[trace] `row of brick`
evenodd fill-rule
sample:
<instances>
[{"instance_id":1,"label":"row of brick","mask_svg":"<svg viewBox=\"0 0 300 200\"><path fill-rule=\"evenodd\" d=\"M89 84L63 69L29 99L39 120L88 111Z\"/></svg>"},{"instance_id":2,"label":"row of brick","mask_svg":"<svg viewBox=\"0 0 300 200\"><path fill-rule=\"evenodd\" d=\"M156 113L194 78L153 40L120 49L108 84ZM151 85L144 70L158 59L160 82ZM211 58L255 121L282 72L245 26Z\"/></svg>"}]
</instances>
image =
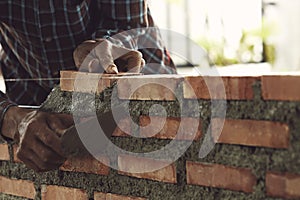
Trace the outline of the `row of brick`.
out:
<instances>
[{"instance_id":1,"label":"row of brick","mask_svg":"<svg viewBox=\"0 0 300 200\"><path fill-rule=\"evenodd\" d=\"M284 123L270 121L256 120L225 119L216 118L211 120L211 127L212 129L211 133L216 143L241 145L258 147L279 148L288 148L290 143L290 135L289 126ZM139 133L141 137L149 137L161 139L195 140L200 140L203 135L202 126L202 122L198 118L182 117L183 118L178 117L140 116L139 123L140 128ZM131 126L133 127L132 120L129 118L125 118L118 124L119 128L114 132L113 136L127 136L132 134Z\"/></svg>"},{"instance_id":2,"label":"row of brick","mask_svg":"<svg viewBox=\"0 0 300 200\"><path fill-rule=\"evenodd\" d=\"M94 92L99 93L108 87L111 87L114 82L118 81L118 94L120 99L143 100L172 100L176 99L175 91L178 87L179 83L183 81L183 97L189 99L217 99L240 100L250 100L254 98L253 86L257 81L261 82L262 99L267 100L300 101L300 91L298 88L298 81L300 84L300 76L263 76L259 77L249 76L234 77L193 76L171 75L140 75L132 76L132 74L126 74L126 76L121 76L125 74L113 75L107 75L91 73L87 73L72 71L62 71L61 74L60 86L63 91Z\"/></svg>"},{"instance_id":3,"label":"row of brick","mask_svg":"<svg viewBox=\"0 0 300 200\"><path fill-rule=\"evenodd\" d=\"M251 171L251 169L239 168L216 164L200 163L189 161L186 162L187 184L227 189L235 191L242 191L248 193L253 192L253 189L256 184L256 178ZM176 170L175 163L167 165L165 161L149 159L150 158L139 158L131 156L124 156L119 156L118 162L119 168L119 174L123 175L152 180L169 183L177 183ZM300 175L292 174L287 173L287 174L268 172L266 175L266 190L268 196L290 198L300 198ZM109 175L108 159L104 158L99 161L89 157L90 158L78 159L74 158L67 161L65 163L60 169L65 171L91 173L103 175ZM0 192L28 198L30 198L35 195L34 185L30 181L20 180L12 180L4 177L0 177ZM0 160L9 160L8 145L6 144L0 144ZM135 173L133 172L146 170L159 167L160 166L166 166L153 172ZM44 196L55 194L53 191L48 193L46 189ZM26 189L20 189L21 186Z\"/></svg>"},{"instance_id":4,"label":"row of brick","mask_svg":"<svg viewBox=\"0 0 300 200\"><path fill-rule=\"evenodd\" d=\"M222 119L213 119L211 124L212 130L212 135L216 143L231 144L248 146L278 148L288 148L290 144L290 135L289 126L283 123L268 121L229 119L224 120ZM151 137L161 139L195 140L199 141L203 133L201 124L201 120L194 118L157 117L141 116L140 119L140 136L147 137ZM117 128L113 134L115 136L127 136L132 133L131 127L133 123L130 118L125 118L119 124L119 128ZM9 160L9 154L7 145L3 144L0 144L0 160ZM165 122L162 125L161 122Z\"/></svg>"},{"instance_id":5,"label":"row of brick","mask_svg":"<svg viewBox=\"0 0 300 200\"><path fill-rule=\"evenodd\" d=\"M188 161L186 164L187 184L194 185L232 190L233 191L241 191L247 193L252 193L256 184L257 180L251 171L251 169L233 167L216 164L199 163ZM288 174L271 172L267 172L266 177L266 195L272 197L279 197L288 199L291 198L300 198L300 174ZM26 180L18 180L0 176L0 193L23 197L31 199L34 199L36 192L33 182ZM42 185L42 199L46 200L59 199L87 199L87 194L84 190L60 186ZM155 179L155 177L161 176L165 177L172 176L172 182L176 183L175 165L171 165L161 170L155 172L134 174L126 173L121 173L119 174L133 176L138 178ZM110 199L143 199L145 198L122 196L113 194L99 193L95 193L94 197L95 200ZM128 158L127 156L126 161L131 160L129 161L136 163L136 161L141 162L141 158ZM153 165L153 161L148 160L143 160L144 165L149 164ZM160 161L155 161L154 164L155 165ZM128 165L124 161L123 165ZM136 167L132 163L131 166Z\"/></svg>"},{"instance_id":6,"label":"row of brick","mask_svg":"<svg viewBox=\"0 0 300 200\"><path fill-rule=\"evenodd\" d=\"M256 184L256 177L252 174L251 169L237 168L216 164L199 163L187 161L186 166L187 180L187 184L221 188L249 193L253 192L253 188ZM169 183L177 183L176 170L175 163L167 165L165 161L149 159L150 158L139 158L131 156L124 156L119 156L118 162L119 168L119 174L123 175ZM292 198L296 197L300 197L300 175L290 174L283 174L268 172L266 176L266 183L267 193L269 196L282 197L288 197ZM65 163L60 169L64 171L78 172L91 173L103 175L109 175L108 159L104 158L99 161L89 157L90 158L78 159L74 158L67 161ZM19 189L13 189L15 184L14 184L5 178L1 178L1 192L12 194L10 191L15 190L14 195L27 197L35 192L27 181L19 180L13 180L17 184L25 184L26 190L29 193L18 195L23 192ZM0 156L1 160L9 160L8 148L7 144L0 144ZM137 173L133 173L133 172L146 170L150 168L156 168L165 165L167 166L153 172Z\"/></svg>"},{"instance_id":7,"label":"row of brick","mask_svg":"<svg viewBox=\"0 0 300 200\"><path fill-rule=\"evenodd\" d=\"M22 197L30 199L34 199L36 195L36 191L33 182L25 180L9 179L10 178L0 176L0 193L4 193L10 195ZM81 189L66 187L62 186L48 185L42 185L41 194L42 200L52 200L56 199L73 200L89 200L88 195L86 191ZM115 194L95 192L94 195L94 199L97 200L144 200L145 198L126 196L119 195Z\"/></svg>"},{"instance_id":8,"label":"row of brick","mask_svg":"<svg viewBox=\"0 0 300 200\"><path fill-rule=\"evenodd\" d=\"M248 146L278 148L288 148L290 144L290 133L288 124L270 121L251 120L231 119L222 119L216 118L211 120L211 133L216 143L231 144ZM203 134L202 127L202 122L197 118L192 118L186 117L180 118L173 117L145 116L141 116L139 121L140 129L139 134L143 137L151 137L161 139L195 140L200 140ZM132 134L133 121L129 118L124 118L118 125L118 127L113 134L113 136L122 136L126 137ZM7 144L0 144L0 160L9 160L9 154Z\"/></svg>"},{"instance_id":9,"label":"row of brick","mask_svg":"<svg viewBox=\"0 0 300 200\"><path fill-rule=\"evenodd\" d=\"M88 195L86 191L81 189L71 188L59 186L47 185L43 185L41 195L42 193L42 200L65 199L63 200L88 200ZM126 196L108 193L95 192L94 195L94 200L145 200L145 198L138 197Z\"/></svg>"}]
</instances>

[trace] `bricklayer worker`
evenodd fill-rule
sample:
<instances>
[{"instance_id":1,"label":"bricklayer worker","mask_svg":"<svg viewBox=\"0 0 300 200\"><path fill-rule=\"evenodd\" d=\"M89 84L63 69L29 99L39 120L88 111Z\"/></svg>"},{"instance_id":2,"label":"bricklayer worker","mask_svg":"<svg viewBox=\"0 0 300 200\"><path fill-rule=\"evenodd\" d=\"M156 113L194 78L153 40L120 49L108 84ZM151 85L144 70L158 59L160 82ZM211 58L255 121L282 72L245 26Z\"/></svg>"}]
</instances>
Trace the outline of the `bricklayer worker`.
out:
<instances>
[{"instance_id":1,"label":"bricklayer worker","mask_svg":"<svg viewBox=\"0 0 300 200\"><path fill-rule=\"evenodd\" d=\"M176 73L172 60L163 46L158 31L141 31L141 37L130 37L120 34L118 38L111 37L117 33L136 28L154 27L154 23L149 10L146 0L44 0L9 0L0 2L0 13L1 17L0 30L1 53L0 63L6 86L6 94L0 93L0 120L2 137L16 140L19 144L17 155L27 166L37 171L45 171L57 168L67 159L63 156L59 140L60 134L73 123L72 117L64 114L45 113L34 109L28 109L22 108L17 105L40 105L45 99L53 87L58 83L60 70L73 70L83 66L83 70L94 72L104 71L108 73L114 73L132 71L148 74L153 73ZM141 43L145 46L156 48L138 49ZM147 63L158 63L152 66Z\"/></svg>"}]
</instances>

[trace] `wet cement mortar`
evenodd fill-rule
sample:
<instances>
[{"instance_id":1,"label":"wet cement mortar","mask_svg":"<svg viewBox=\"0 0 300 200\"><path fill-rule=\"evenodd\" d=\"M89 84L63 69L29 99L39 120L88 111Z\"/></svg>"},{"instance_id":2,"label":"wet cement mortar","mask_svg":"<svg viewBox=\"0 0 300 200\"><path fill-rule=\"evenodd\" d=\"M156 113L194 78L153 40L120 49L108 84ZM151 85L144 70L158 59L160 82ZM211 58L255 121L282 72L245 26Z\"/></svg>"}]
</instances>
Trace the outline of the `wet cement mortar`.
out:
<instances>
[{"instance_id":1,"label":"wet cement mortar","mask_svg":"<svg viewBox=\"0 0 300 200\"><path fill-rule=\"evenodd\" d=\"M172 184L142 179L138 179L120 175L112 168L108 176L71 172L53 171L45 173L35 173L34 171L27 169L24 165L11 162L0 161L0 174L4 176L34 181L38 192L35 199L41 199L40 188L42 184L53 185L60 185L68 187L81 188L87 191L90 199L93 199L93 191L107 192L124 195L143 197L150 199L253 199L277 199L265 196L265 175L267 171L299 173L300 169L300 136L298 132L300 131L300 102L264 101L261 98L260 82L256 82L253 86L255 94L253 100L249 101L227 101L226 117L232 119L246 119L276 121L288 124L290 131L290 147L286 149L258 148L235 145L217 144L211 152L204 158L199 158L199 150L203 142L203 138L199 141L194 141L184 154L175 163L177 170L177 184ZM249 194L222 189L196 186L186 184L186 177L185 164L187 160L191 161L224 164L230 166L246 168L250 168L257 178L257 182L253 193ZM155 104L162 105L166 110L168 116L176 117L185 116L198 116L203 122L203 133L209 134L208 128L211 117L218 117L221 107L216 106L212 108L212 102L204 100L197 101L193 100L184 101L184 111L180 112L180 108L183 104L178 101L131 101L129 107L132 118L135 122L140 115L148 115L149 108ZM92 95L84 94L75 97L79 98L74 100L74 95L68 92L62 92L57 86L51 93L48 98L44 103L41 109L48 112L67 113L72 113L74 108L83 110L90 109L94 102L98 115L110 109L112 88L108 88L102 93L98 95ZM114 144L126 150L134 152L150 152L161 148L170 142L170 140L162 140L150 138L145 139L129 137L114 137L110 139ZM195 115L194 107L195 103L200 107L199 113ZM113 104L120 104L124 101L118 100L114 100ZM180 96L181 86L179 86L176 96Z\"/></svg>"}]
</instances>

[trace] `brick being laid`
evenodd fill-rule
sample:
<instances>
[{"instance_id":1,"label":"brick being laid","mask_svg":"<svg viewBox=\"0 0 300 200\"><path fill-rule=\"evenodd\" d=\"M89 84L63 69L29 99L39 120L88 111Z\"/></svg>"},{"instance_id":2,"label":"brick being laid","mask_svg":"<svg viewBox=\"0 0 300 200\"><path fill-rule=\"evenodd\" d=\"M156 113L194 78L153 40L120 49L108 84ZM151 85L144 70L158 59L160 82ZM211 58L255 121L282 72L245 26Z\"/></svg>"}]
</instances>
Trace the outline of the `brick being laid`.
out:
<instances>
[{"instance_id":1,"label":"brick being laid","mask_svg":"<svg viewBox=\"0 0 300 200\"><path fill-rule=\"evenodd\" d=\"M138 76L141 74L137 73L129 73L109 74L81 72L69 70L65 70L60 72L60 87L62 91L76 92L89 93L100 93L107 88L112 86L116 81L119 78L125 75L128 76Z\"/></svg>"},{"instance_id":2,"label":"brick being laid","mask_svg":"<svg viewBox=\"0 0 300 200\"><path fill-rule=\"evenodd\" d=\"M230 77L196 76L174 75L148 75L120 73L121 74L104 74L69 71L61 71L60 86L62 91L72 91L92 93L100 93L106 88L111 87L113 83L117 82L118 97L121 99L138 100L170 100L168 101L176 100L176 90L180 82L184 81L183 84L183 97L189 99L221 99L244 100L253 99L254 95L253 88L252 89L254 83L260 80L260 77ZM220 92L224 89L224 93Z\"/></svg>"}]
</instances>

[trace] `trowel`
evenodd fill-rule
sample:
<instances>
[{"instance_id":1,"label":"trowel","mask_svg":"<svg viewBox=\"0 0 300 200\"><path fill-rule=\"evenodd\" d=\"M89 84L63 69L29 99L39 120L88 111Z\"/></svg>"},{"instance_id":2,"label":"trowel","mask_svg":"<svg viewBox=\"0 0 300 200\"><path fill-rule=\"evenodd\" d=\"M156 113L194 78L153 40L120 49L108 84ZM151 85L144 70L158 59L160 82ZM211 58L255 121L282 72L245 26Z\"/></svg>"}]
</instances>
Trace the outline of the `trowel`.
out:
<instances>
[{"instance_id":1,"label":"trowel","mask_svg":"<svg viewBox=\"0 0 300 200\"><path fill-rule=\"evenodd\" d=\"M114 111L111 110L105 113L97 114L97 116L88 118L82 122L77 123L66 130L61 137L62 148L64 153L66 157L79 157L84 156L90 154L94 155L95 154L100 154L104 153L112 135L115 130L118 126L119 119L122 119L122 115L125 116L125 108L122 106L118 106L120 107L114 108ZM119 114L115 118L113 113Z\"/></svg>"},{"instance_id":2,"label":"trowel","mask_svg":"<svg viewBox=\"0 0 300 200\"><path fill-rule=\"evenodd\" d=\"M126 113L125 106L119 105L113 109L117 116L114 119L113 113L111 110L105 113L98 113L93 117L86 118L82 121L74 125L67 129L61 137L63 151L66 157L75 157L83 156L89 154L100 154L104 152L106 148L108 143L110 142L110 138L117 127L118 119L122 119L128 111ZM70 81L74 79L73 74L75 77L82 72L61 71L61 83L64 79L69 80L68 84L72 84ZM140 73L120 73L116 74L101 74L101 76L106 77L117 77L139 75L143 75ZM95 73L92 74L95 75Z\"/></svg>"}]
</instances>

